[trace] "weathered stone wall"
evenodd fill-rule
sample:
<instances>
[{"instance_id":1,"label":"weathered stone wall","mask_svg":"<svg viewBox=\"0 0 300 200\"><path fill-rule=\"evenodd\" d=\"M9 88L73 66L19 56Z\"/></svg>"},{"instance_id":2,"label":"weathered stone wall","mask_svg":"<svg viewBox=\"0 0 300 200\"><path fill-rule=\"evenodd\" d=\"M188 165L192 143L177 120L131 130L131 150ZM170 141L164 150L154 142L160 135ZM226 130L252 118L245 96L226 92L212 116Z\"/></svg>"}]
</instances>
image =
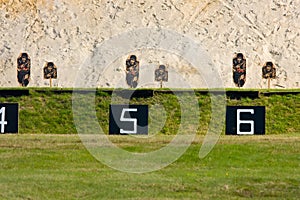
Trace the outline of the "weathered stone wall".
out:
<instances>
[{"instance_id":1,"label":"weathered stone wall","mask_svg":"<svg viewBox=\"0 0 300 200\"><path fill-rule=\"evenodd\" d=\"M30 86L48 86L48 81L43 80L42 68L46 61L53 61L58 67L58 79L53 83L60 87L73 87L77 74L81 72L86 59L90 58L101 43L115 35L131 30L144 27L157 28L165 28L183 34L201 44L208 53L214 65L218 68L225 87L234 87L231 70L232 60L234 52L243 52L247 58L247 80L244 88L266 88L266 83L261 78L261 68L266 61L273 61L277 67L278 78L272 81L272 87L299 88L300 76L300 0L294 0L169 0L157 1L135 0L130 1L71 0L62 1L58 0L0 0L0 87L13 87L18 86L16 79L16 60L20 52L28 52L32 60L32 72ZM189 81L191 87L207 87L201 77L187 61L169 52L154 50L135 50L141 64L141 87L155 87L159 85L153 82L153 70L160 64L167 64L170 70L180 72L185 79ZM114 62L110 64L97 79L100 87L126 86L125 81L124 65L127 55L120 55ZM168 87L177 87L178 80L171 72Z\"/></svg>"}]
</instances>

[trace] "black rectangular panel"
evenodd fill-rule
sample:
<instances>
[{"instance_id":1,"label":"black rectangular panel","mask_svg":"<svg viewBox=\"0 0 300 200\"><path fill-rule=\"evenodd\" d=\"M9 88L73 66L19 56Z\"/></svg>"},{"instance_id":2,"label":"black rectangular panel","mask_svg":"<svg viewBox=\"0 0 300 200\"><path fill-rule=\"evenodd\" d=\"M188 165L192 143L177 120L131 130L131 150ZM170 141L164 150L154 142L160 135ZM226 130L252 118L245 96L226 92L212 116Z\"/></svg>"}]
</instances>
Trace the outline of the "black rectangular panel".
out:
<instances>
[{"instance_id":1,"label":"black rectangular panel","mask_svg":"<svg viewBox=\"0 0 300 200\"><path fill-rule=\"evenodd\" d=\"M265 107L263 106L227 106L226 115L226 135L254 135L256 134L261 135L265 134Z\"/></svg>"},{"instance_id":2,"label":"black rectangular panel","mask_svg":"<svg viewBox=\"0 0 300 200\"><path fill-rule=\"evenodd\" d=\"M1 134L8 133L18 133L18 121L19 107L17 103L1 103L0 106L0 132Z\"/></svg>"},{"instance_id":3,"label":"black rectangular panel","mask_svg":"<svg viewBox=\"0 0 300 200\"><path fill-rule=\"evenodd\" d=\"M110 105L109 116L109 134L148 134L148 106L146 105Z\"/></svg>"}]
</instances>

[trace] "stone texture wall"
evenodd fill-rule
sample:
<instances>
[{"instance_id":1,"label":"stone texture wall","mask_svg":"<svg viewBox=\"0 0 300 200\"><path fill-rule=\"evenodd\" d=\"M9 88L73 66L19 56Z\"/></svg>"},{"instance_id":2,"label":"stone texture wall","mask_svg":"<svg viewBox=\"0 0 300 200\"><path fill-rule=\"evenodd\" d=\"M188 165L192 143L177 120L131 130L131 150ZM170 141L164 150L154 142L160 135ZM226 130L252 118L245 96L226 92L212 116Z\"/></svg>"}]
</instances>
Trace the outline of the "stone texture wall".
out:
<instances>
[{"instance_id":1,"label":"stone texture wall","mask_svg":"<svg viewBox=\"0 0 300 200\"><path fill-rule=\"evenodd\" d=\"M172 30L191 38L200 44L208 53L213 63L218 69L225 87L234 87L231 70L232 60L234 52L243 52L247 59L247 81L244 88L267 88L266 82L261 79L261 68L267 60L276 63L278 78L272 81L272 88L300 88L300 0L164 0L160 1L140 0L125 1L121 0L114 1L86 0L0 0L0 87L17 87L16 74L16 59L21 52L28 52L32 60L32 73L30 86L46 87L50 82L43 80L42 68L46 61L53 61L58 67L58 78L53 84L59 87L73 87L76 77L84 66L85 60L93 56L97 47L104 41L118 34L144 27L153 28L163 28ZM153 70L160 64L166 64L170 70L182 73L183 78L190 82L191 87L206 87L205 83L189 62L169 52L154 50L137 50L133 53L138 55L141 65L141 87L156 87L160 85L153 82ZM114 62L109 64L103 72L97 79L99 87L127 87L125 81L124 63L128 55L120 55ZM179 79L173 77L170 73L170 82L165 86L176 87Z\"/></svg>"}]
</instances>

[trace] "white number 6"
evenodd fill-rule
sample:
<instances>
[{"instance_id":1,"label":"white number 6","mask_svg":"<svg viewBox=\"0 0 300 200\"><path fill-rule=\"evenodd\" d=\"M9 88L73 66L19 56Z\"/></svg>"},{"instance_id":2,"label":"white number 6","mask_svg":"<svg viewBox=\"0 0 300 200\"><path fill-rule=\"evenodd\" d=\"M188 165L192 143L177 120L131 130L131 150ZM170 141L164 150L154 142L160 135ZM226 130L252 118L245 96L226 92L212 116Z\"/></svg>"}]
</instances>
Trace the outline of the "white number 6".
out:
<instances>
[{"instance_id":1,"label":"white number 6","mask_svg":"<svg viewBox=\"0 0 300 200\"><path fill-rule=\"evenodd\" d=\"M137 132L137 119L135 118L131 119L133 118L125 118L125 112L137 112L137 108L123 108L120 119L121 122L133 122L133 128L134 126L133 131L128 130L120 129L120 133L129 134L136 134Z\"/></svg>"}]
</instances>

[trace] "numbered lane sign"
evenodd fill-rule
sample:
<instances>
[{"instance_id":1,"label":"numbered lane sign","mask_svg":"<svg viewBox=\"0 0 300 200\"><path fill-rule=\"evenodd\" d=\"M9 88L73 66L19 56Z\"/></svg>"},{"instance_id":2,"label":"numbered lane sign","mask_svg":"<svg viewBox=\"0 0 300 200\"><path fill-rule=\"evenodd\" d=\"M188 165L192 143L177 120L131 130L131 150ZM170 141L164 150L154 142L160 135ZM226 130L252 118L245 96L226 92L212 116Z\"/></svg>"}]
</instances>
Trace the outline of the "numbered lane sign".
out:
<instances>
[{"instance_id":1,"label":"numbered lane sign","mask_svg":"<svg viewBox=\"0 0 300 200\"><path fill-rule=\"evenodd\" d=\"M226 117L226 135L253 135L257 134L260 135L265 134L265 107L263 106L227 106Z\"/></svg>"},{"instance_id":2,"label":"numbered lane sign","mask_svg":"<svg viewBox=\"0 0 300 200\"><path fill-rule=\"evenodd\" d=\"M7 103L3 104L0 104L0 132L1 134L8 133L18 133L18 114L19 110L18 105L17 103Z\"/></svg>"},{"instance_id":3,"label":"numbered lane sign","mask_svg":"<svg viewBox=\"0 0 300 200\"><path fill-rule=\"evenodd\" d=\"M144 134L142 135L148 134L148 106L146 105L110 105L109 116L109 134Z\"/></svg>"}]
</instances>

